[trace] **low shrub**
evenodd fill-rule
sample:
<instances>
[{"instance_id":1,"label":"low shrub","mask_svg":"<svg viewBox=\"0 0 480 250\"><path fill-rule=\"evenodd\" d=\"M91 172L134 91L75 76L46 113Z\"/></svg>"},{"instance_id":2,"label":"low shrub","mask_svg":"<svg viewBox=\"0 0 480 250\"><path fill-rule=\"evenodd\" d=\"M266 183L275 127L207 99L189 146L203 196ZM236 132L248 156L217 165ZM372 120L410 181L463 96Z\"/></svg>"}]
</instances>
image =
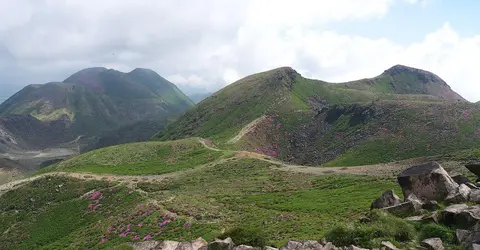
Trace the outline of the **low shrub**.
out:
<instances>
[{"instance_id":1,"label":"low shrub","mask_svg":"<svg viewBox=\"0 0 480 250\"><path fill-rule=\"evenodd\" d=\"M420 235L420 240L423 240L429 238L441 238L444 243L453 244L455 244L455 238L456 238L454 230L439 224L435 223L430 223L428 224L420 225L418 231L419 229Z\"/></svg>"},{"instance_id":2,"label":"low shrub","mask_svg":"<svg viewBox=\"0 0 480 250\"><path fill-rule=\"evenodd\" d=\"M224 239L228 237L232 238L233 242L237 245L246 245L258 247L264 247L266 244L266 237L262 230L258 229L246 228L234 228L219 236L219 238Z\"/></svg>"},{"instance_id":3,"label":"low shrub","mask_svg":"<svg viewBox=\"0 0 480 250\"><path fill-rule=\"evenodd\" d=\"M374 210L369 215L371 222L367 223L358 223L338 225L326 233L326 239L338 246L347 246L351 244L370 248L379 247L379 243L383 240L386 240L394 242L406 242L414 239L416 231L414 226L408 222L382 211Z\"/></svg>"}]
</instances>

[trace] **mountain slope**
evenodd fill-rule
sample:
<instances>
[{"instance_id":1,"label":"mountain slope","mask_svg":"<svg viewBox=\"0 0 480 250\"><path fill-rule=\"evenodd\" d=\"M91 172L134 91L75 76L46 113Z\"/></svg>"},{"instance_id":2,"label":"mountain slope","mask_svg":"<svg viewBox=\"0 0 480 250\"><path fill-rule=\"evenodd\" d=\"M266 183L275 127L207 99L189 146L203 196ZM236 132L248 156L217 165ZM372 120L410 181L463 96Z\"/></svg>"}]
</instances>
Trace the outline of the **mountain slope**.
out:
<instances>
[{"instance_id":1,"label":"mountain slope","mask_svg":"<svg viewBox=\"0 0 480 250\"><path fill-rule=\"evenodd\" d=\"M211 139L223 147L252 151L279 158L286 161L308 165L328 164L335 166L370 164L398 160L427 155L441 154L452 151L480 146L480 138L478 134L480 122L480 109L478 105L469 103L452 91L444 81L429 72L401 66L394 66L379 77L352 82L337 84L308 79L303 77L291 68L281 68L249 76L230 85L200 103L153 138L163 140L177 139L193 136L199 136ZM392 86L385 90L384 86Z\"/></svg>"},{"instance_id":2,"label":"mountain slope","mask_svg":"<svg viewBox=\"0 0 480 250\"><path fill-rule=\"evenodd\" d=\"M165 131L155 136L155 138L166 140L197 136L213 138L221 141L226 141L251 121L263 115L268 111L275 111L282 112L308 109L309 105L315 103L317 96L310 96L311 92L317 93L319 97L332 103L366 101L375 100L375 94L365 91L336 88L329 83L304 78L290 67L284 67L248 76L232 84L217 92L180 117L176 122L167 127ZM320 102L316 107L323 106Z\"/></svg>"},{"instance_id":3,"label":"mountain slope","mask_svg":"<svg viewBox=\"0 0 480 250\"><path fill-rule=\"evenodd\" d=\"M192 106L193 102L174 85L163 78L153 71L146 69L136 69L128 73L124 73L114 70L102 68L90 68L77 72L62 82L54 82L41 85L29 85L3 103L0 107L0 116L19 115L30 115L41 121L53 121L62 120L68 123L68 132L72 135L69 139L73 137L87 134L91 136L142 120L149 119L164 119L170 116L179 114Z\"/></svg>"}]
</instances>

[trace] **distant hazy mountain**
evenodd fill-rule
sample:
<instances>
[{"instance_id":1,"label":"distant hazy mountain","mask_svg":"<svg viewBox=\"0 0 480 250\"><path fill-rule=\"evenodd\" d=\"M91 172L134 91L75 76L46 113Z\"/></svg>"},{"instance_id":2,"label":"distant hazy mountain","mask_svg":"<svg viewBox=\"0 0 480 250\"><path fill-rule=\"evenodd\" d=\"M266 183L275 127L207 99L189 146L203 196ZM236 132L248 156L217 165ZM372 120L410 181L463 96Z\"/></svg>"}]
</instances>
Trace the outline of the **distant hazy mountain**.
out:
<instances>
[{"instance_id":1,"label":"distant hazy mountain","mask_svg":"<svg viewBox=\"0 0 480 250\"><path fill-rule=\"evenodd\" d=\"M198 103L202 101L214 93L210 92L207 92L209 93L200 93L188 95L188 96L194 103Z\"/></svg>"},{"instance_id":2,"label":"distant hazy mountain","mask_svg":"<svg viewBox=\"0 0 480 250\"><path fill-rule=\"evenodd\" d=\"M110 131L135 122L147 119L161 120L183 112L195 104L173 84L150 69L136 69L128 73L120 72L112 69L100 68L88 68L75 73L62 82L53 82L45 84L29 85L0 105L0 116L7 117L16 115L15 119L3 119L10 122L8 128L15 136L29 138L24 132L35 131L40 124L44 127L41 131L48 131L47 135L55 137L45 141L29 139L36 144L43 141L42 146L47 142L56 143L72 140L81 135L93 136ZM28 122L31 126L28 131L19 129L12 131L15 127L14 120L23 123ZM62 130L57 133L50 134L50 124L62 124ZM30 121L35 117L39 122ZM20 129L25 126L17 125Z\"/></svg>"}]
</instances>

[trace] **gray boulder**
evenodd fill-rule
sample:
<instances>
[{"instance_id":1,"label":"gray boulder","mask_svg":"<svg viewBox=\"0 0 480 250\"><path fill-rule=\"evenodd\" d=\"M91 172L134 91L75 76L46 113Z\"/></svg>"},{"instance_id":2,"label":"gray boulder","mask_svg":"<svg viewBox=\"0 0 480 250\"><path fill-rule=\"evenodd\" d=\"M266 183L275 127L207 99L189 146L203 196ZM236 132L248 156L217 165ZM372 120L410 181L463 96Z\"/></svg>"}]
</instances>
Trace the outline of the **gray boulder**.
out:
<instances>
[{"instance_id":1,"label":"gray boulder","mask_svg":"<svg viewBox=\"0 0 480 250\"><path fill-rule=\"evenodd\" d=\"M473 228L469 230L459 229L456 230L456 237L458 242L468 250L475 249L475 244L480 244L480 224L477 223Z\"/></svg>"},{"instance_id":2,"label":"gray boulder","mask_svg":"<svg viewBox=\"0 0 480 250\"><path fill-rule=\"evenodd\" d=\"M472 189L480 189L479 187L474 184L469 182L470 183L465 183L465 185L467 185L470 189L474 190Z\"/></svg>"},{"instance_id":3,"label":"gray boulder","mask_svg":"<svg viewBox=\"0 0 480 250\"><path fill-rule=\"evenodd\" d=\"M288 243L280 248L280 250L323 250L323 246L320 242L316 241L289 241Z\"/></svg>"},{"instance_id":4,"label":"gray boulder","mask_svg":"<svg viewBox=\"0 0 480 250\"><path fill-rule=\"evenodd\" d=\"M413 202L412 201L408 201L390 207L382 208L382 210L386 211L392 214L398 215L402 215L409 214L415 212L415 206Z\"/></svg>"},{"instance_id":5,"label":"gray boulder","mask_svg":"<svg viewBox=\"0 0 480 250\"><path fill-rule=\"evenodd\" d=\"M346 249L349 250L370 250L368 249L357 247L353 245L350 246Z\"/></svg>"},{"instance_id":6,"label":"gray boulder","mask_svg":"<svg viewBox=\"0 0 480 250\"><path fill-rule=\"evenodd\" d=\"M371 204L371 209L379 209L387 207L389 207L400 204L402 202L400 198L396 195L395 194L393 190L387 190L378 198Z\"/></svg>"},{"instance_id":7,"label":"gray boulder","mask_svg":"<svg viewBox=\"0 0 480 250\"><path fill-rule=\"evenodd\" d=\"M208 244L208 250L233 250L234 246L233 240L231 238L227 238L224 240L216 239L216 240Z\"/></svg>"},{"instance_id":8,"label":"gray boulder","mask_svg":"<svg viewBox=\"0 0 480 250\"><path fill-rule=\"evenodd\" d=\"M480 202L480 190L478 189L472 189L470 194L469 201L479 204Z\"/></svg>"},{"instance_id":9,"label":"gray boulder","mask_svg":"<svg viewBox=\"0 0 480 250\"><path fill-rule=\"evenodd\" d=\"M261 250L261 248L257 247L253 247L245 245L242 245L235 247L234 250Z\"/></svg>"},{"instance_id":10,"label":"gray boulder","mask_svg":"<svg viewBox=\"0 0 480 250\"><path fill-rule=\"evenodd\" d=\"M170 250L175 250L180 247L187 249L187 246L185 244L182 246L181 247L182 243L174 241L169 241L167 240L162 242L158 245L157 245L155 249Z\"/></svg>"},{"instance_id":11,"label":"gray boulder","mask_svg":"<svg viewBox=\"0 0 480 250\"><path fill-rule=\"evenodd\" d=\"M442 222L448 226L455 225L459 229L470 229L477 224L480 220L480 206L474 206L470 207L465 204L455 204L448 207L444 209L442 218Z\"/></svg>"},{"instance_id":12,"label":"gray boulder","mask_svg":"<svg viewBox=\"0 0 480 250\"><path fill-rule=\"evenodd\" d=\"M400 250L397 247L390 242L388 241L385 241L381 242L382 249L389 250Z\"/></svg>"},{"instance_id":13,"label":"gray boulder","mask_svg":"<svg viewBox=\"0 0 480 250\"><path fill-rule=\"evenodd\" d=\"M266 246L266 248L265 246L263 250L280 250L278 248L270 247L271 246Z\"/></svg>"},{"instance_id":14,"label":"gray boulder","mask_svg":"<svg viewBox=\"0 0 480 250\"><path fill-rule=\"evenodd\" d=\"M471 189L467 186L465 184L461 184L460 186L453 191L446 197L445 201L451 203L461 203L466 202L469 200L471 192Z\"/></svg>"},{"instance_id":15,"label":"gray boulder","mask_svg":"<svg viewBox=\"0 0 480 250\"><path fill-rule=\"evenodd\" d=\"M443 245L442 240L439 238L428 238L430 239L426 239L421 242L421 246L425 247L430 250L443 250L445 249Z\"/></svg>"},{"instance_id":16,"label":"gray boulder","mask_svg":"<svg viewBox=\"0 0 480 250\"><path fill-rule=\"evenodd\" d=\"M457 240L461 245L467 249L471 249L472 248L473 240L473 235L471 231L462 229L457 229L456 232L456 236Z\"/></svg>"},{"instance_id":17,"label":"gray boulder","mask_svg":"<svg viewBox=\"0 0 480 250\"><path fill-rule=\"evenodd\" d=\"M208 244L203 238L199 238L192 242L183 242L179 244L175 250L205 250L208 248Z\"/></svg>"},{"instance_id":18,"label":"gray boulder","mask_svg":"<svg viewBox=\"0 0 480 250\"><path fill-rule=\"evenodd\" d=\"M159 250L157 249L166 250L206 250L207 248L207 243L204 239L200 238L198 238L198 239L192 242L185 242L167 241L169 240L163 241L147 241L135 243L132 243L131 246L136 250Z\"/></svg>"},{"instance_id":19,"label":"gray boulder","mask_svg":"<svg viewBox=\"0 0 480 250\"><path fill-rule=\"evenodd\" d=\"M434 213L424 215L414 216L409 217L405 218L405 220L417 222L426 223L424 224L431 223L438 223L440 220L440 216L438 212L434 212Z\"/></svg>"},{"instance_id":20,"label":"gray boulder","mask_svg":"<svg viewBox=\"0 0 480 250\"><path fill-rule=\"evenodd\" d=\"M422 209L424 209L430 211L434 211L439 209L440 207L437 201L427 201L422 205Z\"/></svg>"},{"instance_id":21,"label":"gray boulder","mask_svg":"<svg viewBox=\"0 0 480 250\"><path fill-rule=\"evenodd\" d=\"M191 243L192 247L193 250L206 250L208 248L208 244L204 239L200 237L201 238L197 238L196 240Z\"/></svg>"},{"instance_id":22,"label":"gray boulder","mask_svg":"<svg viewBox=\"0 0 480 250\"><path fill-rule=\"evenodd\" d=\"M326 243L325 243L322 250L338 250L340 249L332 244L334 243L328 242Z\"/></svg>"},{"instance_id":23,"label":"gray boulder","mask_svg":"<svg viewBox=\"0 0 480 250\"><path fill-rule=\"evenodd\" d=\"M411 202L413 205L415 211L422 209L424 203L419 199L414 195L416 194L411 194L404 200L407 202Z\"/></svg>"},{"instance_id":24,"label":"gray boulder","mask_svg":"<svg viewBox=\"0 0 480 250\"><path fill-rule=\"evenodd\" d=\"M402 172L397 179L403 191L404 197L407 197L412 194L421 200L425 201L430 200L443 201L452 191L456 190L459 185L455 182L441 166L438 162L430 162L424 164L411 167Z\"/></svg>"},{"instance_id":25,"label":"gray boulder","mask_svg":"<svg viewBox=\"0 0 480 250\"><path fill-rule=\"evenodd\" d=\"M131 243L130 246L135 250L149 250L156 249L156 247L162 242L158 241L145 241L143 242Z\"/></svg>"}]
</instances>

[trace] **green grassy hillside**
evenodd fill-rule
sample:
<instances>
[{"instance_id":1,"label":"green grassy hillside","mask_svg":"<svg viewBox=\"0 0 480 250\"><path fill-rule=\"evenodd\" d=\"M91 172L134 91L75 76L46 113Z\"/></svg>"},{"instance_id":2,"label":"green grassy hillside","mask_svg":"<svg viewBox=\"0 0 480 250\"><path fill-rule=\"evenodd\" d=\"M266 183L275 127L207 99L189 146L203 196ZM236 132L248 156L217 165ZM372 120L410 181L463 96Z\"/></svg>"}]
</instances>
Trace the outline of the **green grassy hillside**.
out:
<instances>
[{"instance_id":1,"label":"green grassy hillside","mask_svg":"<svg viewBox=\"0 0 480 250\"><path fill-rule=\"evenodd\" d=\"M183 115L175 122L156 135L153 139L166 140L196 136L200 136L214 140L220 147L253 151L296 163L310 165L348 166L381 163L421 156L443 154L452 151L480 146L480 137L476 134L480 126L479 106L465 101L437 76L425 71L398 65L387 70L379 77L351 82L334 84L305 78L290 68L281 68L249 76L230 85L214 94Z\"/></svg>"},{"instance_id":2,"label":"green grassy hillside","mask_svg":"<svg viewBox=\"0 0 480 250\"><path fill-rule=\"evenodd\" d=\"M258 246L269 245L278 247L293 239L300 240L327 238L341 244L359 243L363 246L378 247L381 241L387 239L400 246L405 246L432 234L441 237L447 247L451 247L453 230L432 225L421 226L381 213L374 213L372 223L362 224L356 222L369 211L370 203L386 189L392 189L401 194L397 183L390 177L379 178L343 175L315 176L276 170L270 163L253 159L232 159L188 174L181 174L169 179L139 181L129 183L112 181L90 181L65 177L42 177L0 196L0 245L5 249L61 249L70 248L93 249L114 249L121 246L130 249L126 243L147 240L165 240L190 241L200 237L210 241L216 238L232 237L235 243ZM431 229L442 229L442 234L434 234ZM351 227L352 223L362 228L355 230ZM354 234L360 236L353 239Z\"/></svg>"},{"instance_id":3,"label":"green grassy hillside","mask_svg":"<svg viewBox=\"0 0 480 250\"><path fill-rule=\"evenodd\" d=\"M7 249L60 249L70 247L76 248L103 249L128 242L142 241L149 234L153 240L191 240L201 237L210 240L225 234L234 238L238 244L244 243L233 232L237 229L254 233L267 244L278 246L291 239L319 239L331 228L339 223L361 217L368 209L370 202L380 194L382 189L397 188L395 183L386 179L346 176L328 176L318 177L273 170L268 163L256 160L241 159L227 162L206 168L191 174L161 181L145 182L140 179L130 189L115 182L78 180L64 177L43 177L0 197L0 245ZM164 220L173 219L163 228L158 224ZM355 197L350 196L352 191L356 193Z\"/></svg>"},{"instance_id":4,"label":"green grassy hillside","mask_svg":"<svg viewBox=\"0 0 480 250\"><path fill-rule=\"evenodd\" d=\"M214 151L206 148L200 143L199 138L190 138L182 140L163 142L148 142L124 144L95 150L61 162L45 168L40 169L40 172L62 171L65 172L87 172L101 174L134 175L144 175L161 174L178 171L191 168L214 161L225 154L222 152Z\"/></svg>"}]
</instances>

